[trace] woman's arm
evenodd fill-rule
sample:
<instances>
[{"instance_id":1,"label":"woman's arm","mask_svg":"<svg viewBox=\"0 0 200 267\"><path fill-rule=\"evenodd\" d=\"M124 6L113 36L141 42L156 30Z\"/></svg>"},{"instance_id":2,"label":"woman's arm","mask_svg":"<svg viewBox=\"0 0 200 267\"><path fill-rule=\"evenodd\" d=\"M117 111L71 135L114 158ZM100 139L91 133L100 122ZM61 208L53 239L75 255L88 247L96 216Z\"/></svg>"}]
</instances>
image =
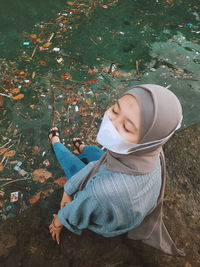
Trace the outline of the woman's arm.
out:
<instances>
[{"instance_id":1,"label":"woman's arm","mask_svg":"<svg viewBox=\"0 0 200 267\"><path fill-rule=\"evenodd\" d=\"M81 183L84 178L90 171L92 169L96 162L91 162L88 164L82 169L68 180L64 186L64 190L67 194L71 196L73 194L77 191Z\"/></svg>"},{"instance_id":2,"label":"woman's arm","mask_svg":"<svg viewBox=\"0 0 200 267\"><path fill-rule=\"evenodd\" d=\"M83 192L80 192L77 197L62 208L59 210L58 215L58 219L62 225L63 225L69 230L75 233L76 234L81 234L82 230L88 228L88 225L93 224L93 219L98 217L100 214L101 207L99 205L97 201L93 196L89 195L87 191Z\"/></svg>"}]
</instances>

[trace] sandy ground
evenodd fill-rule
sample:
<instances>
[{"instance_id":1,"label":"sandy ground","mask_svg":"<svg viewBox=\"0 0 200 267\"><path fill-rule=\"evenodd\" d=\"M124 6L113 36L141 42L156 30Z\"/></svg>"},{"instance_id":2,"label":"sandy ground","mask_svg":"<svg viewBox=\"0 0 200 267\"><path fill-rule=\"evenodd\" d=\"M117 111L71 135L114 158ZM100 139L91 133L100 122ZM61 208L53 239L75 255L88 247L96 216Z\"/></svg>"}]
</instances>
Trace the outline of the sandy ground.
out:
<instances>
[{"instance_id":1,"label":"sandy ground","mask_svg":"<svg viewBox=\"0 0 200 267\"><path fill-rule=\"evenodd\" d=\"M200 154L200 123L180 131L168 143L165 148L165 152L167 161L167 167L169 175L166 191L164 205L164 219L167 227L178 247L183 249L186 253L186 257L173 257L164 254L139 242L134 242L126 239L125 235L113 238L104 238L96 234L86 230L81 236L77 236L64 229L61 237L62 241L58 247L51 239L48 230L48 225L51 220L52 213L57 211L62 190L54 192L52 196L40 203L27 210L16 218L5 221L0 227L0 267L13 267L20 266L27 267L31 266L44 267L65 266L76 267L74 266L89 267L101 266L110 267L143 267L147 266L158 267L177 267L195 267L200 266L200 202L199 198L200 186L199 178Z\"/></svg>"}]
</instances>

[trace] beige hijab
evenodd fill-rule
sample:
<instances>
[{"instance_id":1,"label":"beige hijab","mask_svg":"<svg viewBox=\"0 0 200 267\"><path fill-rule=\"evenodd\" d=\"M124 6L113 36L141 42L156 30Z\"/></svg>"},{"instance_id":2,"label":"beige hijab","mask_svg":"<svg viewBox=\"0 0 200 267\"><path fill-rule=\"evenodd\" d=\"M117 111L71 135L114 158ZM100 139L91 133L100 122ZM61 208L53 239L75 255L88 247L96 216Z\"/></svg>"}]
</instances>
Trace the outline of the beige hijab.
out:
<instances>
[{"instance_id":1,"label":"beige hijab","mask_svg":"<svg viewBox=\"0 0 200 267\"><path fill-rule=\"evenodd\" d=\"M99 159L97 163L84 179L79 189L82 190L88 181L98 170L101 165L105 163L108 170L118 171L130 174L144 174L153 171L159 159L160 159L162 171L162 185L156 208L154 209L152 213L145 217L141 224L137 227L128 232L128 238L136 240L141 240L145 243L163 251L167 254L185 256L184 252L178 249L177 249L166 228L162 219L163 214L162 211L165 185L166 183L166 171L164 155L162 150L162 146L172 135L182 120L182 109L179 101L173 93L167 89L161 86L153 84L147 84L134 87L126 92L124 93L133 95L137 100L140 107L141 115L141 126L139 146L131 150L131 154L120 154L108 151Z\"/></svg>"}]
</instances>

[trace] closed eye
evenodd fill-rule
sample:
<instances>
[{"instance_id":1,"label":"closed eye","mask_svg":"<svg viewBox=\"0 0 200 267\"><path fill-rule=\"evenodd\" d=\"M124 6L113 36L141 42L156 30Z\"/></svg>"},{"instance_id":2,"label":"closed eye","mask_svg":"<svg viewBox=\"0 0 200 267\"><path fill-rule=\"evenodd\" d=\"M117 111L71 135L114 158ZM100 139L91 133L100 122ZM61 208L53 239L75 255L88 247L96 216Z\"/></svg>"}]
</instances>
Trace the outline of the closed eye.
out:
<instances>
[{"instance_id":1,"label":"closed eye","mask_svg":"<svg viewBox=\"0 0 200 267\"><path fill-rule=\"evenodd\" d=\"M124 130L128 132L130 132L125 126L124 124L123 126Z\"/></svg>"},{"instance_id":2,"label":"closed eye","mask_svg":"<svg viewBox=\"0 0 200 267\"><path fill-rule=\"evenodd\" d=\"M113 109L115 108L112 108L112 112L115 114L119 114Z\"/></svg>"}]
</instances>

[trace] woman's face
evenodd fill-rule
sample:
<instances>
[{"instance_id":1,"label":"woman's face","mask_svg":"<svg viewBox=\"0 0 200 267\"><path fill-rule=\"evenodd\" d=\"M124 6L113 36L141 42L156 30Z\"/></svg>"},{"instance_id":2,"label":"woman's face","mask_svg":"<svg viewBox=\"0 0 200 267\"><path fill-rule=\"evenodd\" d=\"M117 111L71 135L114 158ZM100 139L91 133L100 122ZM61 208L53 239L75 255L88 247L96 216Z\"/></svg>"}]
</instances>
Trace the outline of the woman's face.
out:
<instances>
[{"instance_id":1,"label":"woman's face","mask_svg":"<svg viewBox=\"0 0 200 267\"><path fill-rule=\"evenodd\" d=\"M106 112L107 115L113 124L120 135L127 141L133 143L137 143L139 142L140 130L140 111L138 103L135 97L131 95L125 95L122 97L111 106Z\"/></svg>"}]
</instances>

